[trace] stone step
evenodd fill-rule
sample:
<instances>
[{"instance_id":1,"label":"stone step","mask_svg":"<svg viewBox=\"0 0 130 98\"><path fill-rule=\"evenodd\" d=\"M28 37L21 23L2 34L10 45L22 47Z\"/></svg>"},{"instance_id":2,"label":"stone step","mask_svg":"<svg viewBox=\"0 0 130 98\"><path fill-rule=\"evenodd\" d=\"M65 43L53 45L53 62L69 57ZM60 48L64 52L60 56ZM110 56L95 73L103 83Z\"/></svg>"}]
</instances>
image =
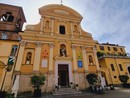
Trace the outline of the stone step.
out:
<instances>
[{"instance_id":1,"label":"stone step","mask_svg":"<svg viewBox=\"0 0 130 98\"><path fill-rule=\"evenodd\" d=\"M71 88L61 88L58 90L53 92L53 95L74 95L82 93L82 92L76 90Z\"/></svg>"}]
</instances>

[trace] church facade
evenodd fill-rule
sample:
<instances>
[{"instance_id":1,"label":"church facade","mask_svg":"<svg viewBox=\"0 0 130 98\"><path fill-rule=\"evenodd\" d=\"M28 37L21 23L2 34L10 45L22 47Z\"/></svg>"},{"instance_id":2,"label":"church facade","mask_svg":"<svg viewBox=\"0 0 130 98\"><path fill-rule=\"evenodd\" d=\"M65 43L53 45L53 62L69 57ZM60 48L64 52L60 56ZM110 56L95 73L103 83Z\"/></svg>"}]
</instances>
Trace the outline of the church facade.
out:
<instances>
[{"instance_id":1,"label":"church facade","mask_svg":"<svg viewBox=\"0 0 130 98\"><path fill-rule=\"evenodd\" d=\"M70 8L63 5L51 4L53 5L48 5L44 6L39 9L39 13L41 16L40 22L38 24L34 25L27 25L25 31L19 33L22 39L20 43L17 61L16 64L14 71L14 76L16 77L14 81L14 85L18 85L19 83L19 87L17 88L19 92L31 91L32 87L30 83L30 77L35 74L45 74L46 78L45 84L42 88L43 93L44 92L52 92L55 86L68 87L69 87L70 83L72 83L76 85L78 85L79 89L82 90L89 86L85 77L89 73L95 73L99 75L100 74L100 70L96 53L95 44L91 34L87 32L84 31L81 26L81 21L83 17L77 12L74 10Z\"/></svg>"}]
</instances>

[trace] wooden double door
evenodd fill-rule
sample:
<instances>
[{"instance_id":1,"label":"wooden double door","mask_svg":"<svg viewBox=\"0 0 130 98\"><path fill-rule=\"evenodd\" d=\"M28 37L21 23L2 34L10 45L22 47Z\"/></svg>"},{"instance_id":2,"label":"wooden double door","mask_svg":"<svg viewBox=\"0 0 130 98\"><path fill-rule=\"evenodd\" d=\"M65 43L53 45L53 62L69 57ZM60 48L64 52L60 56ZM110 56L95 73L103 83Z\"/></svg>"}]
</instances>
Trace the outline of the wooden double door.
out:
<instances>
[{"instance_id":1,"label":"wooden double door","mask_svg":"<svg viewBox=\"0 0 130 98\"><path fill-rule=\"evenodd\" d=\"M58 85L59 85L63 87L68 87L69 85L69 77L68 64L59 64L58 67Z\"/></svg>"}]
</instances>

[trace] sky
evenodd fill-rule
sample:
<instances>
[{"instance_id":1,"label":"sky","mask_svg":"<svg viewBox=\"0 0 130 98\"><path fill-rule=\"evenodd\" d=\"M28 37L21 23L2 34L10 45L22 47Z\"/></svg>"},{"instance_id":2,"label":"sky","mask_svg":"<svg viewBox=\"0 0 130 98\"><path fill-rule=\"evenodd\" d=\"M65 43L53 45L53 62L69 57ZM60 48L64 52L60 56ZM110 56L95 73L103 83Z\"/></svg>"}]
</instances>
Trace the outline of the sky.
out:
<instances>
[{"instance_id":1,"label":"sky","mask_svg":"<svg viewBox=\"0 0 130 98\"><path fill-rule=\"evenodd\" d=\"M62 0L63 4L64 5L70 7L82 15L83 18L81 22L81 25L84 31L86 31L92 34L94 40L96 40L100 43L104 43L108 42L112 44L118 44L122 46L123 46L127 47L125 48L127 53L130 53L130 0ZM25 26L29 24L35 24L39 23L40 19L39 11L38 9L43 6L45 5L52 4L61 4L61 0L0 0L0 3L10 4L13 5L20 6L23 8L27 23L24 24L24 26L23 31L25 27Z\"/></svg>"}]
</instances>

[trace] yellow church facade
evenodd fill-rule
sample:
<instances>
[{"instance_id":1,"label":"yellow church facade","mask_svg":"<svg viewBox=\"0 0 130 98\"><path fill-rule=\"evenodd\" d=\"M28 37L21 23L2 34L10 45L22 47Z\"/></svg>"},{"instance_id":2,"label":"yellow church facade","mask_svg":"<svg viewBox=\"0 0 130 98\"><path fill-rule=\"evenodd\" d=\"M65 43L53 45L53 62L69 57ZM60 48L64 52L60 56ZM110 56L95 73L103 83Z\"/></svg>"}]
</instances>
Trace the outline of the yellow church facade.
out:
<instances>
[{"instance_id":1,"label":"yellow church facade","mask_svg":"<svg viewBox=\"0 0 130 98\"><path fill-rule=\"evenodd\" d=\"M84 89L89 86L85 77L89 73L93 73L100 74L100 70L96 53L95 42L93 39L91 34L87 32L83 31L80 24L83 17L78 13L74 10L70 8L63 5L51 4L53 5L50 5L44 6L39 9L39 13L41 16L40 22L38 24L34 25L27 25L25 31L19 33L22 38L22 40L20 43L19 49L18 56L15 69L14 74L16 77L14 84L19 84L19 86L18 91L21 92L28 91L32 90L32 87L30 83L30 77L35 74L45 74L46 78L45 84L42 88L42 91L51 92L53 91L54 87L54 86L69 87L70 83L77 84L80 90Z\"/></svg>"},{"instance_id":2,"label":"yellow church facade","mask_svg":"<svg viewBox=\"0 0 130 98\"><path fill-rule=\"evenodd\" d=\"M96 42L97 56L99 52L100 53L104 53L103 54L102 56L99 55L98 59L100 68L102 73L102 76L104 76L108 85L111 84L120 85L121 83L119 79L119 75L128 75L130 78L130 58L129 54L126 53L125 48L124 46L117 45L117 44L101 43ZM130 83L130 79L129 78L128 83Z\"/></svg>"}]
</instances>

